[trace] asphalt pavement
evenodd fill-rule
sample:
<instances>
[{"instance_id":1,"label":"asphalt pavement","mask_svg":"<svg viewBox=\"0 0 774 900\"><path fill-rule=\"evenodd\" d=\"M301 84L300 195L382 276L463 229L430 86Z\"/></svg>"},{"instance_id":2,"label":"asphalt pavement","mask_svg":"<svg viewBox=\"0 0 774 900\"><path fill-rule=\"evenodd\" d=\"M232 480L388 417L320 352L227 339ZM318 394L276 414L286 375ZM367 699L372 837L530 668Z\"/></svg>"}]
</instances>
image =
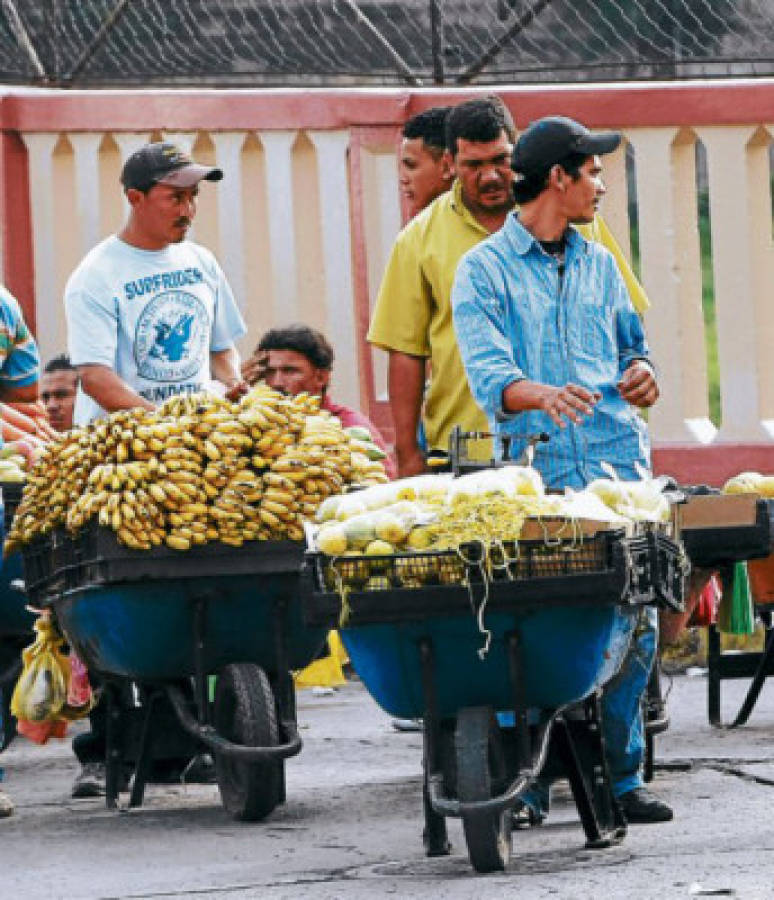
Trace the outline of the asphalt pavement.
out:
<instances>
[{"instance_id":1,"label":"asphalt pavement","mask_svg":"<svg viewBox=\"0 0 774 900\"><path fill-rule=\"evenodd\" d=\"M18 738L0 758L6 773L5 787L17 804L16 816L0 822L0 898L219 898L346 900L354 898L545 898L654 900L726 895L747 900L774 897L774 682L766 685L748 726L733 731L710 728L706 714L706 678L697 670L666 681L671 728L657 739L657 772L652 787L675 808L673 823L631 827L623 843L607 850L585 850L583 833L566 785L558 784L550 817L542 827L515 832L512 861L504 874L476 875L469 866L460 823L450 821L451 856L427 859L422 847L421 735L397 732L357 680L330 694L300 692L299 720L305 745L301 755L287 763L287 802L261 824L233 822L220 805L217 786L149 786L143 809L109 812L100 800L71 800L69 790L77 768L66 740L38 747ZM724 714L729 720L740 702L747 682L723 683Z\"/></svg>"}]
</instances>

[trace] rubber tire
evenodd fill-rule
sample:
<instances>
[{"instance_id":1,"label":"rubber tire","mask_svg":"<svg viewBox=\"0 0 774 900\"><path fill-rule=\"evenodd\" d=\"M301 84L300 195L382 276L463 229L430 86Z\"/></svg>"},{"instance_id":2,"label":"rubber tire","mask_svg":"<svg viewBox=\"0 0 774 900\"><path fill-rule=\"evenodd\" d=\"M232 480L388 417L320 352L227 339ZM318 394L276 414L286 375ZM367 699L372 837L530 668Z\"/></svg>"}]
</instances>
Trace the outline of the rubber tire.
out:
<instances>
[{"instance_id":1,"label":"rubber tire","mask_svg":"<svg viewBox=\"0 0 774 900\"><path fill-rule=\"evenodd\" d=\"M280 744L275 700L268 678L260 667L250 662L225 666L218 674L214 705L214 726L219 735L234 743L265 748ZM282 789L283 764L281 760L265 762L241 762L217 752L215 758L217 782L224 807L235 819L245 821L259 821L267 817L281 801Z\"/></svg>"},{"instance_id":2,"label":"rubber tire","mask_svg":"<svg viewBox=\"0 0 774 900\"><path fill-rule=\"evenodd\" d=\"M492 797L494 787L504 779L504 761L500 752L498 727L493 711L488 707L470 707L459 710L455 732L456 785L458 800L463 801L485 800ZM510 807L499 813L463 814L462 819L465 838L472 866L477 872L484 873L504 870L509 862L511 853L512 811Z\"/></svg>"}]
</instances>

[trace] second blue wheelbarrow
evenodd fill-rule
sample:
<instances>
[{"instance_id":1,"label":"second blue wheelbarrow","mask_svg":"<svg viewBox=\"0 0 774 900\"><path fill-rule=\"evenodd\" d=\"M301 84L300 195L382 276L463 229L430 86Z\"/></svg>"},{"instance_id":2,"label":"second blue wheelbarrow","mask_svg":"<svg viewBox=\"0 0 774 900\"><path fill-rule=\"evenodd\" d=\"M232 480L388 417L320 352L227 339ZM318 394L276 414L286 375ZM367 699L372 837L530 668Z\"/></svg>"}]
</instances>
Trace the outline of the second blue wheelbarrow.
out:
<instances>
[{"instance_id":1,"label":"second blue wheelbarrow","mask_svg":"<svg viewBox=\"0 0 774 900\"><path fill-rule=\"evenodd\" d=\"M679 547L655 531L628 538L621 532L606 531L575 541L525 541L503 548L499 563L478 544L454 551L371 558L308 556L307 573L315 588L306 595L308 621L338 626L356 672L374 698L390 716L424 719L424 840L428 856L449 853L445 816L461 817L472 866L482 872L504 869L510 856L513 809L540 774L550 775L557 766L569 779L589 847L606 846L624 837L625 822L610 787L599 720L597 693L616 673L628 649L643 605L659 602L681 605L684 576Z\"/></svg>"},{"instance_id":2,"label":"second blue wheelbarrow","mask_svg":"<svg viewBox=\"0 0 774 900\"><path fill-rule=\"evenodd\" d=\"M163 548L135 552L119 545L111 531L91 524L71 544L55 576L56 590L48 590L43 604L53 610L63 634L101 686L107 703L107 804L116 806L121 778L129 760L134 768L129 806L140 806L153 761L209 752L214 756L217 780L224 806L236 819L261 820L285 799L284 760L300 752L291 670L303 668L315 658L325 641L327 629L304 624L299 590L302 544L291 542L251 542L238 548L214 543L181 553Z\"/></svg>"}]
</instances>

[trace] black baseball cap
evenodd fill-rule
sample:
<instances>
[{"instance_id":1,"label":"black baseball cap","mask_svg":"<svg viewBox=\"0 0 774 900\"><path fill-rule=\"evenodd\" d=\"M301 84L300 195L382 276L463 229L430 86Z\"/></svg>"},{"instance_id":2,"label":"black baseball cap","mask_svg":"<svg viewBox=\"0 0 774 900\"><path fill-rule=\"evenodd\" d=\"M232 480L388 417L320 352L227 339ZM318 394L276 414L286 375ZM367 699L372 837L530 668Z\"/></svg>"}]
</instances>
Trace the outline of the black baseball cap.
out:
<instances>
[{"instance_id":1,"label":"black baseball cap","mask_svg":"<svg viewBox=\"0 0 774 900\"><path fill-rule=\"evenodd\" d=\"M144 191L158 183L184 188L192 187L201 180L218 181L224 177L221 169L206 166L193 162L189 155L171 142L157 142L147 144L136 151L128 158L121 172L120 181L125 189L134 188Z\"/></svg>"},{"instance_id":2,"label":"black baseball cap","mask_svg":"<svg viewBox=\"0 0 774 900\"><path fill-rule=\"evenodd\" d=\"M513 150L511 167L517 175L526 176L546 170L571 154L578 153L590 156L607 154L614 151L620 144L622 137L621 132L592 132L579 122L563 116L552 116L540 119L532 123L519 137Z\"/></svg>"}]
</instances>

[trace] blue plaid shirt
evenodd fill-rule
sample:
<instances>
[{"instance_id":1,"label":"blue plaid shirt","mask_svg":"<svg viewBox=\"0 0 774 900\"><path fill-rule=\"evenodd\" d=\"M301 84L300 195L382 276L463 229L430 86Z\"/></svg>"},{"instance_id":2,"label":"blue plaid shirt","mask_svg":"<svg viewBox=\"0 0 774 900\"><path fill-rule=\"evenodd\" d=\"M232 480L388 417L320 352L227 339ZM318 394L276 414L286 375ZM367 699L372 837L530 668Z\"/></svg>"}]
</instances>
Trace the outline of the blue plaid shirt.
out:
<instances>
[{"instance_id":1,"label":"blue plaid shirt","mask_svg":"<svg viewBox=\"0 0 774 900\"><path fill-rule=\"evenodd\" d=\"M632 360L649 357L641 321L634 309L612 255L597 243L587 241L574 229L568 230L564 275L560 280L558 261L546 252L514 214L509 215L503 228L467 253L458 266L452 294L455 328L460 351L473 395L486 414L493 432L512 436L511 456L519 457L527 436L545 430L550 436L550 443L537 446L534 464L550 488L582 487L595 478L606 477L600 463L609 462L623 479L637 478L635 461L649 469L649 445L646 426L634 407L622 399L615 385ZM582 424L559 429L543 411L527 411L513 415L502 413L502 393L510 383L522 379L558 386L571 382L601 393L601 399Z\"/></svg>"}]
</instances>

